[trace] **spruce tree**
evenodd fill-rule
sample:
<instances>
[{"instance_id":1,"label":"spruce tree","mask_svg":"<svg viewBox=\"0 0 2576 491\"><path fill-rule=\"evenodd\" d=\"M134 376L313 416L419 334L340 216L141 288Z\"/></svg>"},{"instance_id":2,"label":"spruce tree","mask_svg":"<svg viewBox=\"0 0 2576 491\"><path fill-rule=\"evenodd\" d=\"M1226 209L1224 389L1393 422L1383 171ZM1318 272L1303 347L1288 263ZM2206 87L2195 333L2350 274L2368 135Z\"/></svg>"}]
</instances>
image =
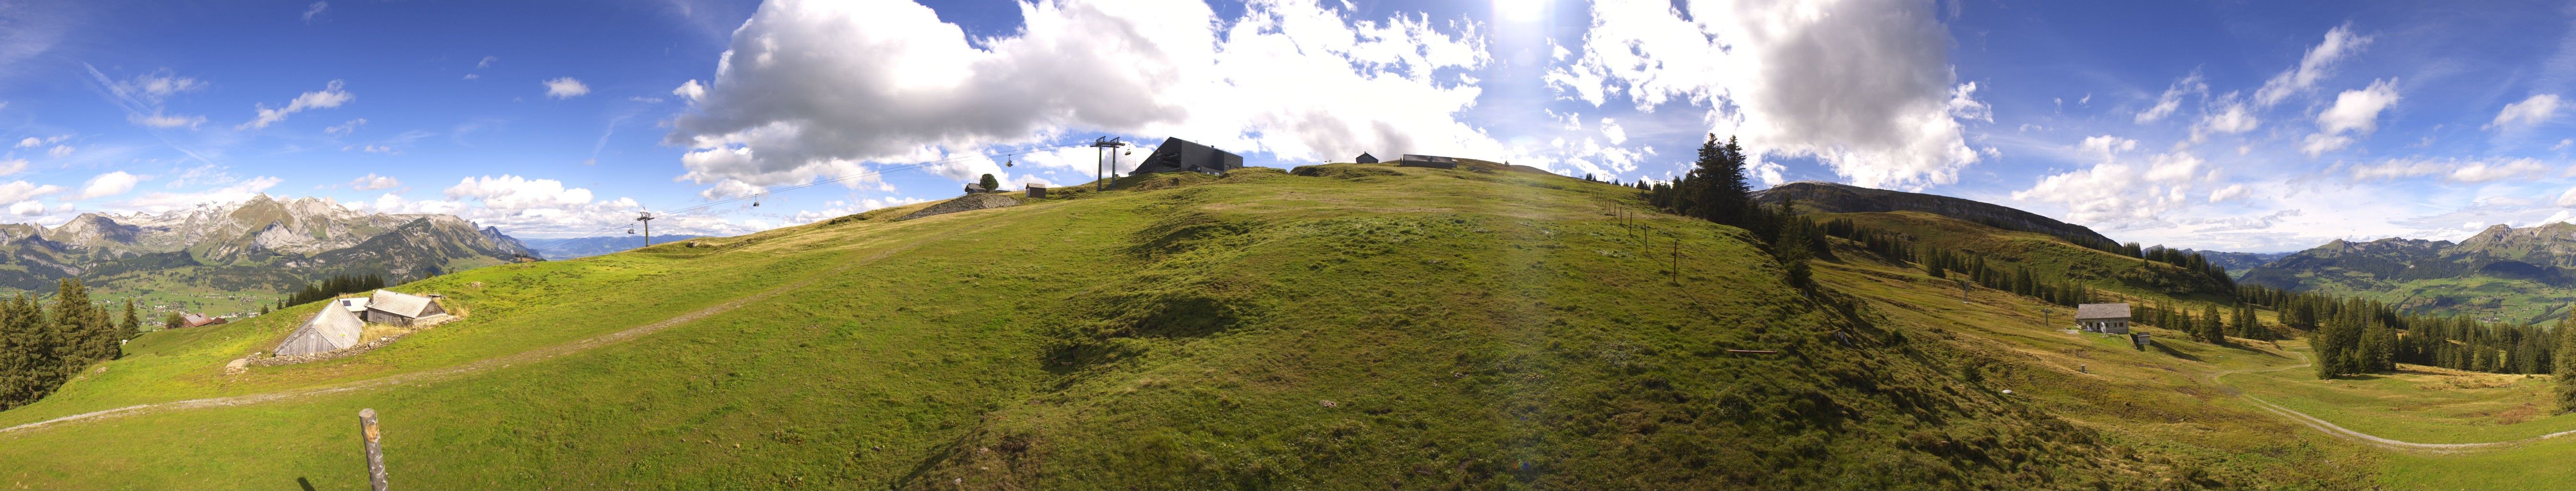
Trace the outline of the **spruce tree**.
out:
<instances>
[{"instance_id":1,"label":"spruce tree","mask_svg":"<svg viewBox=\"0 0 2576 491\"><path fill-rule=\"evenodd\" d=\"M2199 323L2205 339L2214 344L2224 345L2228 344L2225 331L2215 303L2204 306Z\"/></svg>"},{"instance_id":2,"label":"spruce tree","mask_svg":"<svg viewBox=\"0 0 2576 491\"><path fill-rule=\"evenodd\" d=\"M139 335L141 331L140 319L133 299L127 299L124 304L122 322L119 327L119 339L131 339Z\"/></svg>"},{"instance_id":3,"label":"spruce tree","mask_svg":"<svg viewBox=\"0 0 2576 491\"><path fill-rule=\"evenodd\" d=\"M32 401L28 395L38 384L37 366L50 368L53 364L42 358L46 347L41 334L22 314L17 307L25 302L23 294L17 298L0 300L0 409L6 409Z\"/></svg>"},{"instance_id":4,"label":"spruce tree","mask_svg":"<svg viewBox=\"0 0 2576 491\"><path fill-rule=\"evenodd\" d=\"M1731 138L1726 145L1721 146L1712 132L1699 149L1695 167L1688 175L1684 192L1689 198L1689 215L1714 222L1745 228L1753 228L1751 219L1754 211L1742 167L1744 163L1739 148Z\"/></svg>"},{"instance_id":5,"label":"spruce tree","mask_svg":"<svg viewBox=\"0 0 2576 491\"><path fill-rule=\"evenodd\" d=\"M2556 338L2553 368L2554 384L2554 397L2557 413L2576 412L2576 327L2576 315L2560 321L2552 332Z\"/></svg>"},{"instance_id":6,"label":"spruce tree","mask_svg":"<svg viewBox=\"0 0 2576 491\"><path fill-rule=\"evenodd\" d=\"M1808 260L1811 256L1810 244L1814 241L1812 227L1806 219L1791 218L1788 223L1779 228L1779 236L1775 238L1772 249L1775 257L1782 265L1784 278L1789 284L1801 288L1811 287L1811 272Z\"/></svg>"}]
</instances>

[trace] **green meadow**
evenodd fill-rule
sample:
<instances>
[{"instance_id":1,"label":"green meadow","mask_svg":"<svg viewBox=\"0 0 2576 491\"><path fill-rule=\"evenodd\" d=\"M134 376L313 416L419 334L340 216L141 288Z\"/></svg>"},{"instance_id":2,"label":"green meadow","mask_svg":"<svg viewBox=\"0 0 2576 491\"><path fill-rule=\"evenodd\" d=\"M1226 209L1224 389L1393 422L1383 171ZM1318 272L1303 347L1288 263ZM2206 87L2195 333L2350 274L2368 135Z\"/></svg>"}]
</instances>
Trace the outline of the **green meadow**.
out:
<instances>
[{"instance_id":1,"label":"green meadow","mask_svg":"<svg viewBox=\"0 0 2576 491\"><path fill-rule=\"evenodd\" d=\"M1843 241L1815 266L1819 290L1801 291L1743 230L1649 211L1634 189L1544 174L1338 164L1298 169L1127 177L1110 193L1072 189L1018 206L892 221L926 203L736 237L700 239L591 258L476 268L392 288L444 295L467 316L359 356L224 375L224 363L274 346L318 305L218 326L147 333L41 402L0 413L0 428L107 410L109 414L0 431L0 486L32 489L363 488L355 412L378 411L393 485L405 488L1226 489L2340 489L2461 484L2546 487L2547 465L2506 468L2475 481L2439 472L2466 463L2536 462L2565 441L2443 455L2386 450L2338 439L2273 414L2235 395L2238 389L2348 427L2401 439L2517 438L2576 426L2564 416L2512 416L2546 388L2539 379L2436 372L2322 382L2304 379L2302 342L2209 344L2154 326L2155 345L2137 351L2125 339L2064 332L2070 309L1943 279ZM1852 214L1862 222L2052 271L2090 274L2110 294L2130 301L2209 302L2168 296L2174 272L2051 239L1922 214Z\"/></svg>"}]
</instances>

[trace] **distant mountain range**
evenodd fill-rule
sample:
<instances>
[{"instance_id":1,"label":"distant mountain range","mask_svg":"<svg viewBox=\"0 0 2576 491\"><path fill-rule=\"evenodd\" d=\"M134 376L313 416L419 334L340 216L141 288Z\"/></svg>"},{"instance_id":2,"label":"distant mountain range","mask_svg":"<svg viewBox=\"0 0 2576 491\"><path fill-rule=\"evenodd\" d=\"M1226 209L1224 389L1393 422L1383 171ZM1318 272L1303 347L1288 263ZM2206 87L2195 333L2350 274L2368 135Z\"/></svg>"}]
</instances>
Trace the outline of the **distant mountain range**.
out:
<instances>
[{"instance_id":1,"label":"distant mountain range","mask_svg":"<svg viewBox=\"0 0 2576 491\"><path fill-rule=\"evenodd\" d=\"M243 202L206 205L158 214L85 214L51 228L28 224L0 224L0 289L45 290L60 278L78 277L90 283L106 285L145 280L167 280L210 289L234 291L280 291L300 287L312 278L340 274L381 274L396 282L466 268L510 262L522 255L536 256L526 245L502 232L447 214L371 214L349 209L327 198L305 198L281 201L261 194Z\"/></svg>"},{"instance_id":2,"label":"distant mountain range","mask_svg":"<svg viewBox=\"0 0 2576 491\"><path fill-rule=\"evenodd\" d=\"M644 246L643 239L640 235L620 235L571 238L543 239L528 239L524 242L531 248L543 252L548 259L569 259L601 255L625 251ZM653 243L658 243L708 237L703 235L678 234L666 235L657 234L652 237Z\"/></svg>"},{"instance_id":3,"label":"distant mountain range","mask_svg":"<svg viewBox=\"0 0 2576 491\"><path fill-rule=\"evenodd\" d=\"M2556 223L2518 229L2498 224L2460 242L2391 238L2365 242L2333 241L2248 270L2241 283L2304 291L2330 291L2381 300L2413 312L2475 315L2497 321L2537 323L2565 316L2567 303L2576 300L2576 224Z\"/></svg>"}]
</instances>

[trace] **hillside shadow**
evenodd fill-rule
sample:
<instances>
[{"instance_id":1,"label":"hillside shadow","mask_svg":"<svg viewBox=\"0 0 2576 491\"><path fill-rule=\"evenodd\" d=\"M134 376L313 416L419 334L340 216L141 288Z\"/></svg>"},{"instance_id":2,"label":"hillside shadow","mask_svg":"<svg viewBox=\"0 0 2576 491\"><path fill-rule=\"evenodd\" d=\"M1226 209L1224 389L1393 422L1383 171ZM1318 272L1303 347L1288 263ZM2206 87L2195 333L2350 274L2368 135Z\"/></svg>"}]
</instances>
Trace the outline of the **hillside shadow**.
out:
<instances>
[{"instance_id":1,"label":"hillside shadow","mask_svg":"<svg viewBox=\"0 0 2576 491\"><path fill-rule=\"evenodd\" d=\"M2190 361L2204 361L2196 356L2178 351L2160 342L2150 340L2149 344L2160 352L2170 356Z\"/></svg>"}]
</instances>

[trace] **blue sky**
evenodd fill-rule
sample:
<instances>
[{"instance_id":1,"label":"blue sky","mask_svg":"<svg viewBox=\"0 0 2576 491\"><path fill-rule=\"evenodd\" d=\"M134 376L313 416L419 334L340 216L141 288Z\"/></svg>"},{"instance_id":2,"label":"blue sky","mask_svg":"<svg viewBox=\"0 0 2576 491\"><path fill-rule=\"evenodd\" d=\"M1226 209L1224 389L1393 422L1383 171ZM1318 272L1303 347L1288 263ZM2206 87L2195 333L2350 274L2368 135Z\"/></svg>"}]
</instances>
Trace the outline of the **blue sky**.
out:
<instances>
[{"instance_id":1,"label":"blue sky","mask_svg":"<svg viewBox=\"0 0 2576 491\"><path fill-rule=\"evenodd\" d=\"M63 2L0 5L0 172L0 206L12 221L57 224L80 212L155 212L252 196L324 196L369 211L454 213L528 238L616 231L639 210L676 209L837 176L866 176L657 221L657 232L739 233L955 194L959 183L990 172L1018 184L1088 182L1094 158L1089 148L984 157L991 152L1115 136L1149 144L1171 135L1237 151L1254 165L1291 166L1371 152L1476 156L1628 180L1675 176L1703 134L1738 135L1760 155L1760 184L1813 179L1951 195L2005 204L2092 226L2118 239L2220 250L2288 251L2339 238L2460 238L2493 223L2526 226L2571 218L2569 95L2576 90L2576 13L2561 5L2492 2L2475 9L2401 3L1744 1L1199 2L1191 0L628 2ZM940 165L870 176L869 169L932 161Z\"/></svg>"}]
</instances>

